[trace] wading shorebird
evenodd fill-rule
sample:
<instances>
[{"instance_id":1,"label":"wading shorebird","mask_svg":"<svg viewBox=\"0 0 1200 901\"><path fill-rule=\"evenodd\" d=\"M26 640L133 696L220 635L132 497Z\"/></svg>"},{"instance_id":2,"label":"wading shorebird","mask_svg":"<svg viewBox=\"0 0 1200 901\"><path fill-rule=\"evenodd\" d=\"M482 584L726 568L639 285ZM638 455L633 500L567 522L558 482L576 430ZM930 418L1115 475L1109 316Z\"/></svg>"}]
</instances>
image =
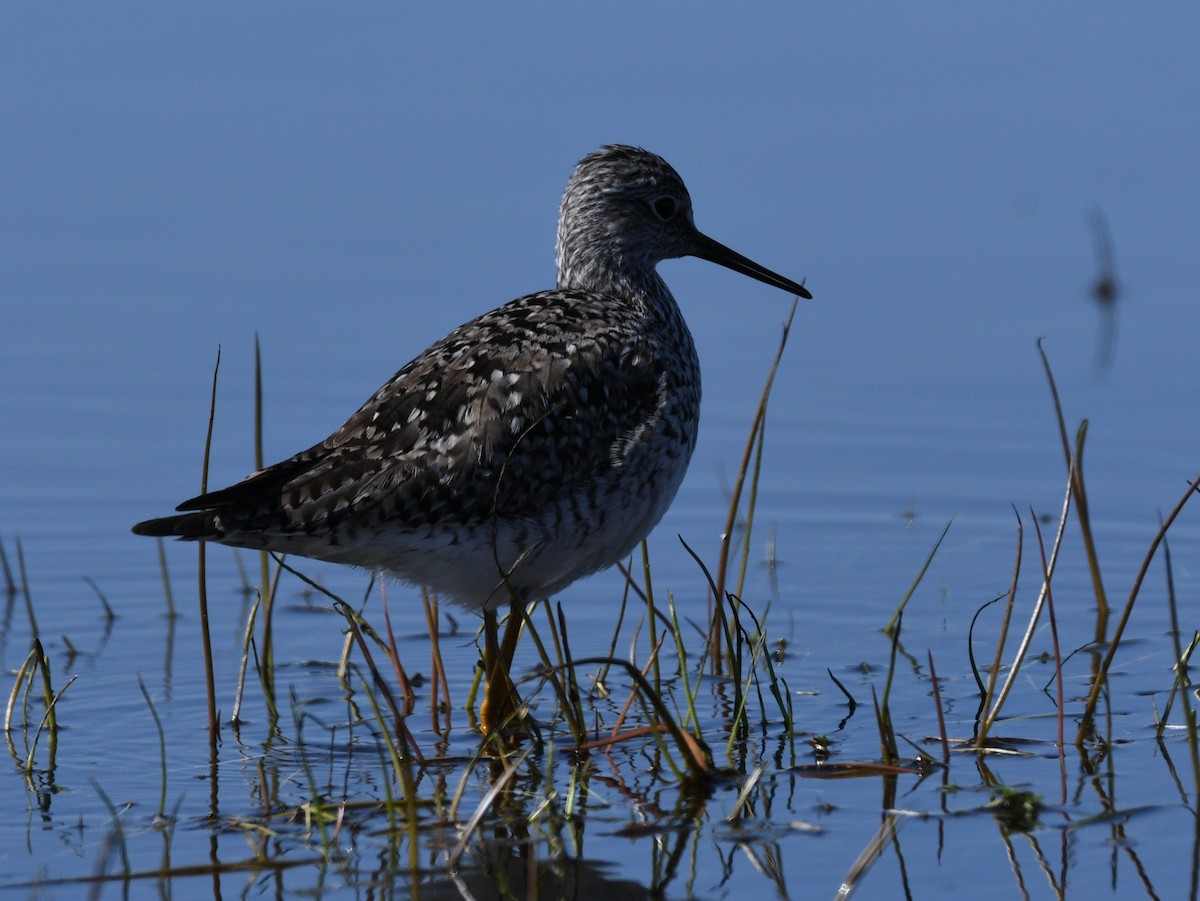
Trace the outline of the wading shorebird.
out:
<instances>
[{"instance_id":1,"label":"wading shorebird","mask_svg":"<svg viewBox=\"0 0 1200 901\"><path fill-rule=\"evenodd\" d=\"M576 580L625 558L657 524L677 493L696 442L702 388L697 353L681 312L655 267L661 260L694 255L802 297L812 296L803 286L769 270L697 231L687 187L668 162L642 149L612 144L584 158L569 179L559 212L556 289L518 298L459 327L404 366L328 439L232 486L183 501L178 514L134 525L135 534L210 541L358 566L418 584L484 613L487 687L480 717L485 733L515 709L508 673L526 603L551 596ZM502 645L497 638L497 613L507 606L512 610Z\"/></svg>"}]
</instances>

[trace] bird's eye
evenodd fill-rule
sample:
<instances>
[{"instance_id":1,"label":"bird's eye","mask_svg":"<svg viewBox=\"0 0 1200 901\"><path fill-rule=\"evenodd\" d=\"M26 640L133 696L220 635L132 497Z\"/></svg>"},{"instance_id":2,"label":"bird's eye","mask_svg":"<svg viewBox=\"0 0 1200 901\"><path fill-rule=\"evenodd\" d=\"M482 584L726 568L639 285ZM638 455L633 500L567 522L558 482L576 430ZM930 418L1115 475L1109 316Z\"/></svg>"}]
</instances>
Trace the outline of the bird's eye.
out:
<instances>
[{"instance_id":1,"label":"bird's eye","mask_svg":"<svg viewBox=\"0 0 1200 901\"><path fill-rule=\"evenodd\" d=\"M667 196L656 198L652 203L652 208L656 216L662 221L666 222L671 220L677 214L678 206L674 198Z\"/></svg>"}]
</instances>

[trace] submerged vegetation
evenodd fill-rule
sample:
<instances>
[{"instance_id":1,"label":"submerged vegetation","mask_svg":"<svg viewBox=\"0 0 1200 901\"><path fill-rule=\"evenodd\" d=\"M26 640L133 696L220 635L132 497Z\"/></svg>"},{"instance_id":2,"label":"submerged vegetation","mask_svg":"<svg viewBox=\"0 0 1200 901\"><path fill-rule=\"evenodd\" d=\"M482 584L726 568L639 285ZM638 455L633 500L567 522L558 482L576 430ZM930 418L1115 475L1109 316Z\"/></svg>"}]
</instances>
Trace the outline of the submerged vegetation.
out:
<instances>
[{"instance_id":1,"label":"submerged vegetation","mask_svg":"<svg viewBox=\"0 0 1200 901\"><path fill-rule=\"evenodd\" d=\"M1161 567L1171 622L1162 626L1173 667L1158 674L1162 696L1151 741L1184 810L1200 824L1200 756L1190 660L1200 637L1179 613L1167 534L1200 482L1187 484L1148 545L1123 605L1110 603L1092 530L1083 461L1087 423L1072 438L1044 355L1064 456L1063 502L1056 519L1014 511L1014 563L1008 592L981 603L962 642L971 665L963 672L905 645L905 620L926 616L917 591L953 525L943 528L888 622L865 641L881 659L839 676L816 648L803 649L830 680L820 688L794 681L794 645L767 605L757 608L743 598L750 561L773 375L786 342L789 317L732 484L726 528L715 551L685 545L710 606L707 623L690 622L654 578L648 550L627 566L610 637L572 635L568 609L543 601L527 615L521 645L536 658L515 686L521 702L507 726L482 738L476 723L478 669L472 684L448 675L442 645L464 641L436 597L423 596L427 637L398 639L387 599L399 589L370 581L358 602L334 596L286 560L262 554L255 578L238 557L248 598L237 688L231 703L218 697L202 544L196 590L175 584L159 549L167 614L182 596L199 605L207 716L207 768L183 790L174 757L181 752L162 719L164 705L139 682L126 701L141 705L159 776L157 794L131 807L109 799L99 770L93 788L110 818L87 844L91 874L61 878L52 872L6 887L36 893L69 883L124 892L148 882L167 896L185 880L205 880L215 894L351 894L357 897L498 898L683 897L726 893L742 879L765 880L779 897L848 897L862 886L881 857L895 864L883 897L913 896L914 871L937 863L954 821L987 822L1012 876L1005 897L1029 896L1035 872L1055 898L1079 881L1075 834L1094 828L1110 848L1114 884L1122 858L1145 896L1197 896L1200 825L1195 826L1177 872L1164 874L1145 864L1126 827L1138 810L1116 800L1117 775L1115 722L1133 704L1113 672L1134 653L1122 643L1152 567ZM48 810L57 787L62 702L72 691L42 642L19 539L0 549L9 608L20 599L34 640L7 693L3 732L31 809ZM819 837L836 818L840 792L808 790L832 779L878 786L878 803L856 852L840 860L841 884L796 884L784 843ZM341 659L319 664L281 664L288 651L275 645L276 619L289 591L343 618ZM1057 580L1067 534L1075 529L1086 560L1094 617L1087 635L1063 628L1055 597L1082 592ZM638 880L616 875L594 849L601 837L646 849ZM908 850L899 830L914 818L937 824L931 854ZM208 855L179 854L183 832L207 836ZM826 698L818 716L797 711L798 700L820 690ZM413 646L428 646L428 671L411 670ZM258 456L261 465L261 367L256 367ZM157 836L158 861L146 857L148 836ZM1027 585L1028 557L1040 578Z\"/></svg>"}]
</instances>

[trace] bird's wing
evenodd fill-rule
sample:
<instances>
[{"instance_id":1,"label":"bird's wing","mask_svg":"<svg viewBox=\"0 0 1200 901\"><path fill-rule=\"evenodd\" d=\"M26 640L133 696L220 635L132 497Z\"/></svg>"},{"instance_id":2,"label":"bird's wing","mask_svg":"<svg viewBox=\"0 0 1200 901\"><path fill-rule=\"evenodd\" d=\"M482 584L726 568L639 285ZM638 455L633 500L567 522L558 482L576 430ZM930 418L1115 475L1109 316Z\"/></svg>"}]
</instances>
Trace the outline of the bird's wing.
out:
<instances>
[{"instance_id":1,"label":"bird's wing","mask_svg":"<svg viewBox=\"0 0 1200 901\"><path fill-rule=\"evenodd\" d=\"M656 368L654 349L628 340L628 325L613 321L610 304L607 322L594 319L601 299L584 293L556 291L520 298L459 328L402 369L324 442L229 487L184 501L178 510L218 512L223 531L275 531L289 533L370 526L372 521L391 520L417 527L432 521L464 521L501 511L508 517L536 512L551 497L591 483L621 461L664 401L665 374Z\"/></svg>"}]
</instances>

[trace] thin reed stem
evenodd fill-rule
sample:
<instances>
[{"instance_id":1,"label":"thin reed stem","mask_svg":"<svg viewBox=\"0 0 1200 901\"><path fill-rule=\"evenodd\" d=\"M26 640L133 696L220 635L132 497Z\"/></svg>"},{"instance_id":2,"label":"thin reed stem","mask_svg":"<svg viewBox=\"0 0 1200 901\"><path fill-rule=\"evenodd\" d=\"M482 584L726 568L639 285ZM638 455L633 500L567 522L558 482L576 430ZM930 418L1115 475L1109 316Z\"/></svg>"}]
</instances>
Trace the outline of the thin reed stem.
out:
<instances>
[{"instance_id":1,"label":"thin reed stem","mask_svg":"<svg viewBox=\"0 0 1200 901\"><path fill-rule=\"evenodd\" d=\"M1136 577L1130 594L1115 629L1086 702L1076 739L1077 746L1081 746L1087 737L1092 733L1095 710L1102 687L1106 684L1108 675L1143 582L1155 554L1171 525L1200 486L1200 475L1196 476L1160 527L1147 551Z\"/></svg>"},{"instance_id":2,"label":"thin reed stem","mask_svg":"<svg viewBox=\"0 0 1200 901\"><path fill-rule=\"evenodd\" d=\"M215 692L214 662L208 610L206 552L208 543L201 539L198 543L198 598L206 692L210 748L215 758L219 729ZM209 414L204 447L201 484L201 495L207 493L215 415L218 380L221 356L221 351L219 346L212 377Z\"/></svg>"},{"instance_id":3,"label":"thin reed stem","mask_svg":"<svg viewBox=\"0 0 1200 901\"><path fill-rule=\"evenodd\" d=\"M774 379L787 343L789 333L798 305L798 298L795 298L783 326L781 336L753 417L738 473L733 486L727 517L721 536L717 572L714 584L713 600L716 610L720 611L725 591L731 542L740 506L741 495L755 447L759 440ZM719 633L714 622L710 624L710 639L712 663L717 667L721 656L717 647Z\"/></svg>"}]
</instances>

